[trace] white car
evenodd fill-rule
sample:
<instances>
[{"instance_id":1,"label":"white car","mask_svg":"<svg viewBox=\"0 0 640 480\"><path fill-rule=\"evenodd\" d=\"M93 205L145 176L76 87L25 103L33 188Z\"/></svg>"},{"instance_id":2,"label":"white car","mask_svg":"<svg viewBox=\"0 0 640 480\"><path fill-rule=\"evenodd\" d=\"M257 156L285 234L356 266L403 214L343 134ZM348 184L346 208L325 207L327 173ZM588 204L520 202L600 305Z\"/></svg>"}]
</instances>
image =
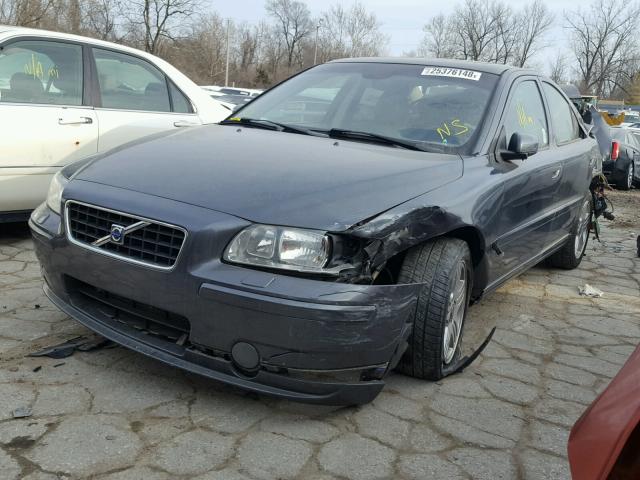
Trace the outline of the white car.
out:
<instances>
[{"instance_id":1,"label":"white car","mask_svg":"<svg viewBox=\"0 0 640 480\"><path fill-rule=\"evenodd\" d=\"M170 64L148 53L111 43L78 36L39 30L0 25L0 222L22 219L44 199L52 176L62 167L70 163L161 131L219 122L229 115L229 110L214 100L203 90Z\"/></svg>"}]
</instances>

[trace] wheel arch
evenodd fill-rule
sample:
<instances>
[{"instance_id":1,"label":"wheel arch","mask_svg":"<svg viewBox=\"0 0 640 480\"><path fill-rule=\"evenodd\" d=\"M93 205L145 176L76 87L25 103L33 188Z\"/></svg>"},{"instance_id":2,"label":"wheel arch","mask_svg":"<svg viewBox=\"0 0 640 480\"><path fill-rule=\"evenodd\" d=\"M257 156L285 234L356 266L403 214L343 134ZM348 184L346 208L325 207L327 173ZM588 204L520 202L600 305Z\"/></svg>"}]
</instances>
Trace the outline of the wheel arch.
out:
<instances>
[{"instance_id":1,"label":"wheel arch","mask_svg":"<svg viewBox=\"0 0 640 480\"><path fill-rule=\"evenodd\" d=\"M463 226L439 236L442 237L456 238L466 242L470 250L474 269L473 274L472 297L479 296L488 282L488 268L486 256L486 244L484 236L478 228L473 226Z\"/></svg>"},{"instance_id":2,"label":"wheel arch","mask_svg":"<svg viewBox=\"0 0 640 480\"><path fill-rule=\"evenodd\" d=\"M464 225L445 231L437 232L436 234L417 239L416 241L405 244L402 249L395 251L385 260L384 264L391 267L394 272L398 270L408 251L412 248L443 238L454 238L464 241L468 246L470 251L473 267L472 290L472 299L478 298L482 293L488 282L488 264L486 256L486 243L485 238L480 229L474 226L468 225Z\"/></svg>"}]
</instances>

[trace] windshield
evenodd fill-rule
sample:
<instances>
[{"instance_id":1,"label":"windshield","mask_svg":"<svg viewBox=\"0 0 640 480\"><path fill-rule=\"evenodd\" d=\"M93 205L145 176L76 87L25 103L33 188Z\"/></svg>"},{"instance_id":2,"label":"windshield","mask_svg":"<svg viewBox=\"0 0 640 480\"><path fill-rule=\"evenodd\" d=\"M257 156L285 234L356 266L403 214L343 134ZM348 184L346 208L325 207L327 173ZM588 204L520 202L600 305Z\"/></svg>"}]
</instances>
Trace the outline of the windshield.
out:
<instances>
[{"instance_id":1,"label":"windshield","mask_svg":"<svg viewBox=\"0 0 640 480\"><path fill-rule=\"evenodd\" d=\"M459 147L469 142L482 122L489 99L498 79L497 75L466 70L405 64L355 63L326 64L310 69L263 94L237 113L236 117L266 120L325 132L335 129L365 132L424 145Z\"/></svg>"}]
</instances>

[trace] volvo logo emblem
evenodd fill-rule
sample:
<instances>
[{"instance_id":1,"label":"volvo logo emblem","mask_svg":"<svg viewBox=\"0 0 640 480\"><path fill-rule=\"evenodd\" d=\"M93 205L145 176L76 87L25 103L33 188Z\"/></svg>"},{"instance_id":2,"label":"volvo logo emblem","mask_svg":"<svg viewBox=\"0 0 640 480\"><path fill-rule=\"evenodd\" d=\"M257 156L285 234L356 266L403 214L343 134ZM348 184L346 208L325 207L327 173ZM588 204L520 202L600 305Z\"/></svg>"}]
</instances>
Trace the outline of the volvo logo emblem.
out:
<instances>
[{"instance_id":1,"label":"volvo logo emblem","mask_svg":"<svg viewBox=\"0 0 640 480\"><path fill-rule=\"evenodd\" d=\"M114 244L122 245L124 241L125 233L125 227L117 224L112 224L110 231L110 239Z\"/></svg>"},{"instance_id":2,"label":"volvo logo emblem","mask_svg":"<svg viewBox=\"0 0 640 480\"><path fill-rule=\"evenodd\" d=\"M124 240L126 235L131 234L150 225L152 223L145 221L139 221L126 227L118 224L111 224L108 234L94 241L91 245L95 247L100 247L109 243L113 243L119 245L124 245Z\"/></svg>"}]
</instances>

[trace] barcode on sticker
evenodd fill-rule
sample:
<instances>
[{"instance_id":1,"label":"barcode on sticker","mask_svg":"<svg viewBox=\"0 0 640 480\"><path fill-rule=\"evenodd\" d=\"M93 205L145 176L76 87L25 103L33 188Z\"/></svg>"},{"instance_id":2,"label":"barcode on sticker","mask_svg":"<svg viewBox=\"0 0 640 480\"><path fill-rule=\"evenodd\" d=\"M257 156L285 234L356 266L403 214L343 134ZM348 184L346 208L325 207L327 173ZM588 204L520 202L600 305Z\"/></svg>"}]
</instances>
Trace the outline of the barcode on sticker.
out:
<instances>
[{"instance_id":1,"label":"barcode on sticker","mask_svg":"<svg viewBox=\"0 0 640 480\"><path fill-rule=\"evenodd\" d=\"M482 73L480 72L460 69L443 67L425 67L421 74L423 76L439 76L446 77L461 78L470 80L479 81L481 77Z\"/></svg>"}]
</instances>

